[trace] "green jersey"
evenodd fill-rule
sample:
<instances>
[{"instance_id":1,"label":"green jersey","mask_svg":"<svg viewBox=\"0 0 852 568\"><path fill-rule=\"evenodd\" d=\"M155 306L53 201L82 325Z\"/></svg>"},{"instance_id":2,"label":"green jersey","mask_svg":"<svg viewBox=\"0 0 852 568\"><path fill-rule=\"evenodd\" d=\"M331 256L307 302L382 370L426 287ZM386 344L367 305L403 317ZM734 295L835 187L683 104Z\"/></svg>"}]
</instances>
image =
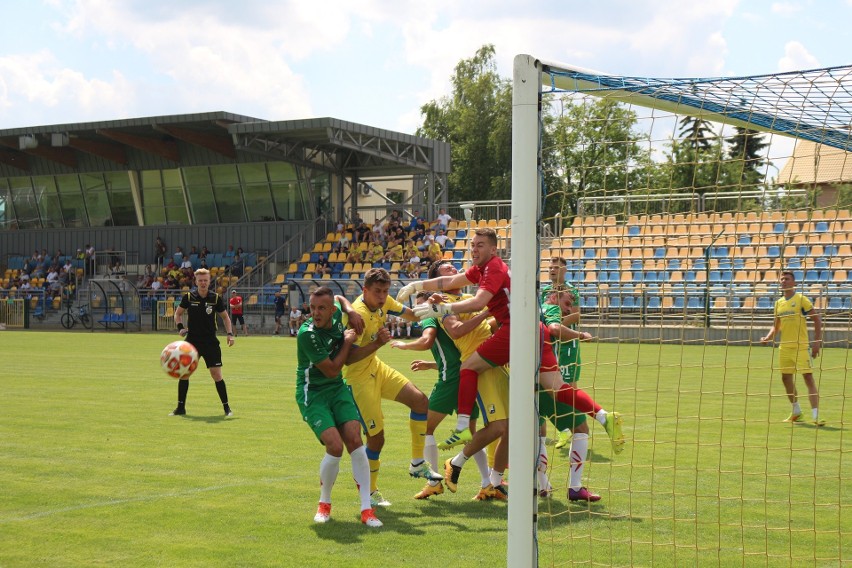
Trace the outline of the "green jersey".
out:
<instances>
[{"instance_id":1,"label":"green jersey","mask_svg":"<svg viewBox=\"0 0 852 568\"><path fill-rule=\"evenodd\" d=\"M574 382L579 380L580 358L580 345L579 338L567 341L554 341L554 351L557 357L561 373L565 382ZM562 313L560 307L552 304L544 303L542 306L542 321L548 326L554 323L561 323L562 319ZM569 328L575 330L577 328L576 324L572 324Z\"/></svg>"},{"instance_id":2,"label":"green jersey","mask_svg":"<svg viewBox=\"0 0 852 568\"><path fill-rule=\"evenodd\" d=\"M436 318L427 318L421 322L422 329L435 328L437 331L436 339L431 348L432 355L438 367L438 372L439 380L443 382L450 381L458 382L461 363L461 356L459 351L452 339L439 324Z\"/></svg>"},{"instance_id":3,"label":"green jersey","mask_svg":"<svg viewBox=\"0 0 852 568\"><path fill-rule=\"evenodd\" d=\"M332 317L331 327L326 329L315 327L313 317L303 323L298 332L297 339L297 401L305 405L309 405L309 393L333 386L339 386L343 380L341 373L331 378L327 377L314 365L327 359L333 359L339 352L343 344L343 338L346 327L343 321L343 316L339 304L335 303L337 309Z\"/></svg>"}]
</instances>

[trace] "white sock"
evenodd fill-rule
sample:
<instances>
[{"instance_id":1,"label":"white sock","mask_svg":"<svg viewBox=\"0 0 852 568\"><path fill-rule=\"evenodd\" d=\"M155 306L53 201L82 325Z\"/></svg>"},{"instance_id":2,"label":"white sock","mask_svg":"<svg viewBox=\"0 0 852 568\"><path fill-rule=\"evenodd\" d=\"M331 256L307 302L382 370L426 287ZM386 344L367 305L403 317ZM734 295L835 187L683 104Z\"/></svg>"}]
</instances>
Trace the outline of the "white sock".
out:
<instances>
[{"instance_id":1,"label":"white sock","mask_svg":"<svg viewBox=\"0 0 852 568\"><path fill-rule=\"evenodd\" d=\"M459 467L463 467L469 458L465 456L463 452L459 452L451 461L452 465Z\"/></svg>"},{"instance_id":2,"label":"white sock","mask_svg":"<svg viewBox=\"0 0 852 568\"><path fill-rule=\"evenodd\" d=\"M468 429L470 424L470 416L465 414L457 414L457 420L456 431L460 431Z\"/></svg>"},{"instance_id":3,"label":"white sock","mask_svg":"<svg viewBox=\"0 0 852 568\"><path fill-rule=\"evenodd\" d=\"M607 419L607 415L608 413L604 410L602 409L596 413L595 418L601 425L605 425Z\"/></svg>"},{"instance_id":4,"label":"white sock","mask_svg":"<svg viewBox=\"0 0 852 568\"><path fill-rule=\"evenodd\" d=\"M361 510L367 509L371 508L370 495L370 477L369 464L365 446L361 446L351 453L353 477L358 487L361 506Z\"/></svg>"},{"instance_id":5,"label":"white sock","mask_svg":"<svg viewBox=\"0 0 852 568\"><path fill-rule=\"evenodd\" d=\"M487 487L490 483L490 472L488 462L487 453L485 449L482 449L472 456L479 470L481 477L481 487Z\"/></svg>"},{"instance_id":6,"label":"white sock","mask_svg":"<svg viewBox=\"0 0 852 568\"><path fill-rule=\"evenodd\" d=\"M423 454L425 459L429 462L433 470L437 471L438 463L438 450L434 436L434 435L425 435L425 442Z\"/></svg>"},{"instance_id":7,"label":"white sock","mask_svg":"<svg viewBox=\"0 0 852 568\"><path fill-rule=\"evenodd\" d=\"M792 404L792 413L795 414L801 414L801 408L798 402L796 402Z\"/></svg>"},{"instance_id":8,"label":"white sock","mask_svg":"<svg viewBox=\"0 0 852 568\"><path fill-rule=\"evenodd\" d=\"M320 475L321 489L320 502L327 503L331 503L331 492L339 472L340 457L336 457L326 453L320 464Z\"/></svg>"},{"instance_id":9,"label":"white sock","mask_svg":"<svg viewBox=\"0 0 852 568\"><path fill-rule=\"evenodd\" d=\"M817 420L818 418L818 408L814 407L813 409L812 407L812 416L813 420Z\"/></svg>"},{"instance_id":10,"label":"white sock","mask_svg":"<svg viewBox=\"0 0 852 568\"><path fill-rule=\"evenodd\" d=\"M492 469L490 476L490 482L493 487L497 487L501 485L503 480L504 472L498 472Z\"/></svg>"},{"instance_id":11,"label":"white sock","mask_svg":"<svg viewBox=\"0 0 852 568\"><path fill-rule=\"evenodd\" d=\"M572 436L570 459L570 468L569 487L576 490L582 487L582 476L585 463L587 459L588 447L588 434L584 433L577 433Z\"/></svg>"}]
</instances>

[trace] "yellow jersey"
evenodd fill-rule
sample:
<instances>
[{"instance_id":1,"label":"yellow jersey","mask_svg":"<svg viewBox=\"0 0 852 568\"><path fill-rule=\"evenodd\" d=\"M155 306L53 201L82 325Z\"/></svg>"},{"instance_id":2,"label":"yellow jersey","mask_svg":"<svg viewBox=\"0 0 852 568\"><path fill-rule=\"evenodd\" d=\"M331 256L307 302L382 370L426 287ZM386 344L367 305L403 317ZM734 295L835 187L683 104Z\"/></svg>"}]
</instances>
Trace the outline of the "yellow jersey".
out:
<instances>
[{"instance_id":1,"label":"yellow jersey","mask_svg":"<svg viewBox=\"0 0 852 568\"><path fill-rule=\"evenodd\" d=\"M799 292L789 298L783 297L775 302L774 315L779 321L779 327L776 331L781 333L780 348L793 349L804 349L808 347L809 341L806 314L813 310L813 303Z\"/></svg>"},{"instance_id":2,"label":"yellow jersey","mask_svg":"<svg viewBox=\"0 0 852 568\"><path fill-rule=\"evenodd\" d=\"M457 339L453 340L461 354L462 360L466 359L476 351L478 347L492 335L491 328L486 319L470 332ZM445 294L449 303L453 303L474 297L470 294L464 294L460 296ZM467 321L477 315L476 313L453 314L463 321ZM444 326L443 319L440 323L442 329Z\"/></svg>"},{"instance_id":3,"label":"yellow jersey","mask_svg":"<svg viewBox=\"0 0 852 568\"><path fill-rule=\"evenodd\" d=\"M356 340L354 345L361 348L374 340L378 333L386 324L388 315L401 315L404 310L404 306L389 295L383 306L373 312L365 303L362 294L351 303L353 308L364 320L364 329L362 333ZM347 382L368 380L371 374L375 374L375 370L379 362L375 352L369 356L351 365L344 366L343 374Z\"/></svg>"}]
</instances>

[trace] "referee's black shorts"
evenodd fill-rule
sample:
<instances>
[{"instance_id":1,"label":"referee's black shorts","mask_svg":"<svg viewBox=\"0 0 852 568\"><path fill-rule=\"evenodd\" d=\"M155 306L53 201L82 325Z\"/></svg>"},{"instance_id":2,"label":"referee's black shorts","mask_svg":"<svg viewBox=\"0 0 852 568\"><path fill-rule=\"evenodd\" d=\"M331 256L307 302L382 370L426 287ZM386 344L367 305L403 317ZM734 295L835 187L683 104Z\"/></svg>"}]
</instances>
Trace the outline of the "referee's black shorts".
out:
<instances>
[{"instance_id":1,"label":"referee's black shorts","mask_svg":"<svg viewBox=\"0 0 852 568\"><path fill-rule=\"evenodd\" d=\"M186 340L194 346L198 352L200 357L203 358L207 368L222 366L222 355L219 342L214 338L214 342L208 341L200 341L188 335Z\"/></svg>"}]
</instances>

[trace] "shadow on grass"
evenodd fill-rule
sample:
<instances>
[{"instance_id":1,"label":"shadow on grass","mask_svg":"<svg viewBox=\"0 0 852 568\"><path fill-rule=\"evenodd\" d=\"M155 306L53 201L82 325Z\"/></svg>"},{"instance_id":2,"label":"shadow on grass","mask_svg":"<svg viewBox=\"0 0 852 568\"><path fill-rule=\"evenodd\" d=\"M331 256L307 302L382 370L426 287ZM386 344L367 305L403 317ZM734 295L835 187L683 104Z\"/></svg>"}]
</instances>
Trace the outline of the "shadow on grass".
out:
<instances>
[{"instance_id":1,"label":"shadow on grass","mask_svg":"<svg viewBox=\"0 0 852 568\"><path fill-rule=\"evenodd\" d=\"M580 502L564 502L560 500L551 500L547 502L539 501L538 522L541 529L561 527L576 523L599 521L626 521L634 523L642 523L644 519L624 514L616 514L609 511L603 500L594 503Z\"/></svg>"},{"instance_id":2,"label":"shadow on grass","mask_svg":"<svg viewBox=\"0 0 852 568\"><path fill-rule=\"evenodd\" d=\"M340 544L348 544L360 542L364 535L377 531L386 532L390 531L407 535L426 535L425 531L416 524L411 523L406 520L423 516L409 512L401 513L385 508L376 508L376 516L385 524L380 528L371 528L361 524L359 517L335 519L328 523L316 524L312 527L318 538L333 541Z\"/></svg>"},{"instance_id":3,"label":"shadow on grass","mask_svg":"<svg viewBox=\"0 0 852 568\"><path fill-rule=\"evenodd\" d=\"M180 419L185 420L199 422L203 422L213 424L217 424L221 423L230 422L238 419L237 417L233 416L227 418L222 414L213 415L209 416L199 416L186 414L179 417Z\"/></svg>"}]
</instances>

